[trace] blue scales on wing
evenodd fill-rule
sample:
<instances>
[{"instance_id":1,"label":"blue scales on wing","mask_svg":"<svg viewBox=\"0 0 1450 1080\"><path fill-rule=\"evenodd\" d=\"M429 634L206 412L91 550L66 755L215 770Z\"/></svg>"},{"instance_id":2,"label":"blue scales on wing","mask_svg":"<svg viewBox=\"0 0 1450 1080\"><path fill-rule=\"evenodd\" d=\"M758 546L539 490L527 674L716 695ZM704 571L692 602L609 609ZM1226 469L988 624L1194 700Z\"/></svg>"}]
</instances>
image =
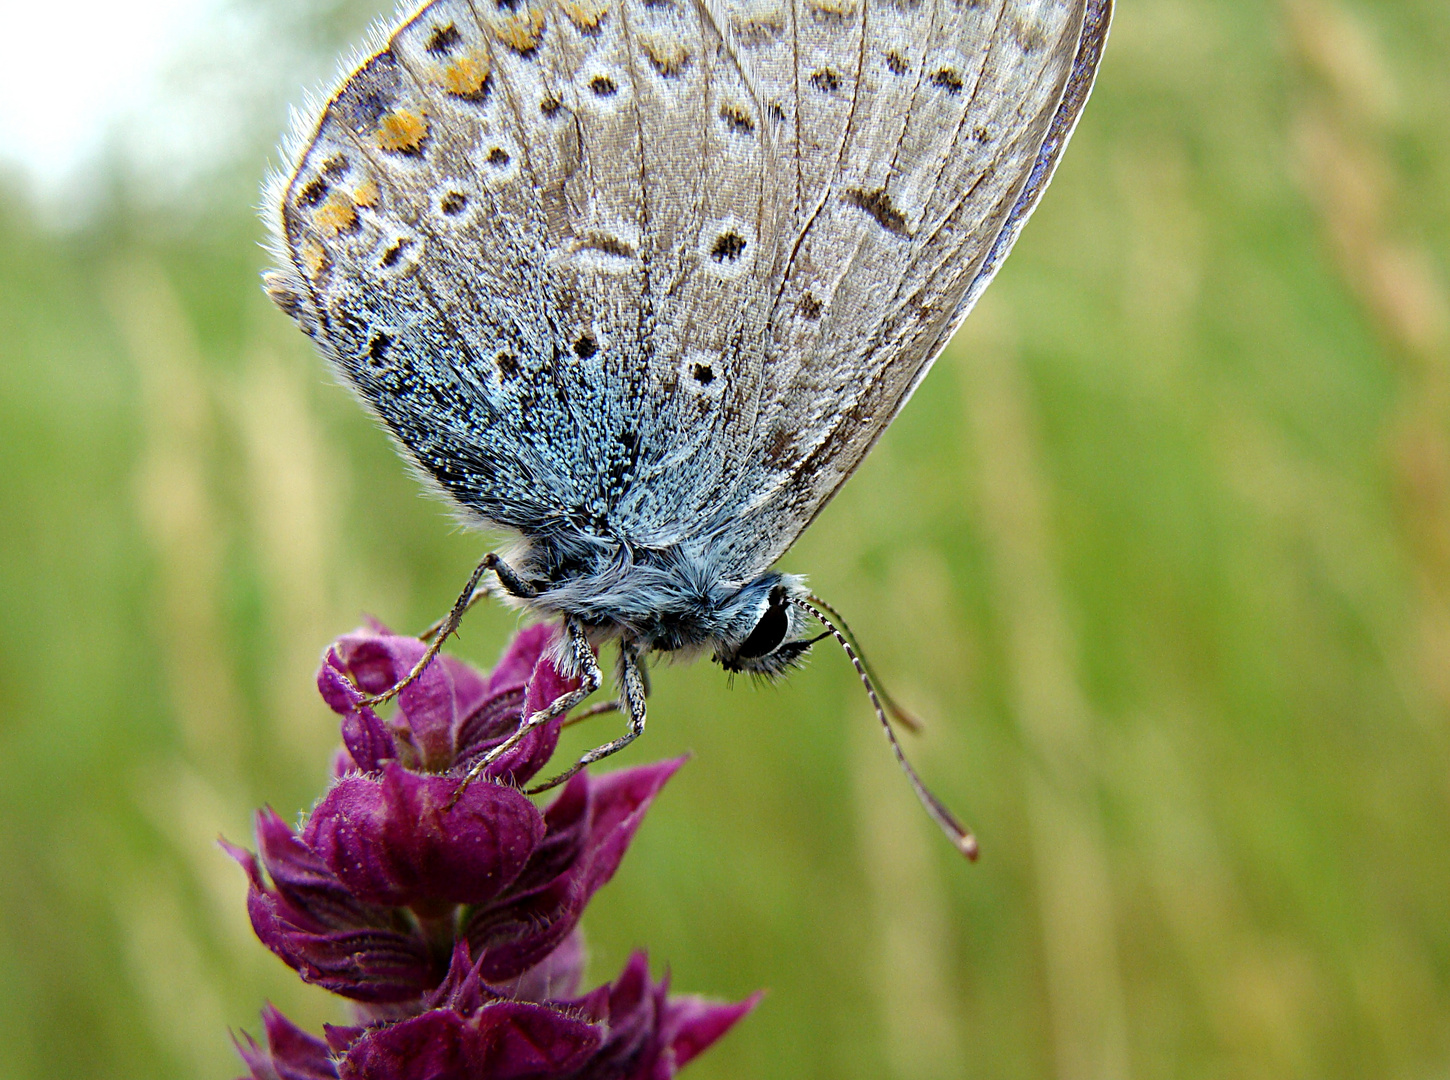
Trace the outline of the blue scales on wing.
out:
<instances>
[{"instance_id":1,"label":"blue scales on wing","mask_svg":"<svg viewBox=\"0 0 1450 1080\"><path fill-rule=\"evenodd\" d=\"M283 269L268 282L273 296L300 321L423 471L477 519L533 535L564 529L648 546L675 543L706 505L719 504L739 474L744 445L731 455L723 427L749 427L764 349L771 226L760 218L776 201L767 189L758 126L736 68L698 14L657 0L606 7L591 0L497 5L438 0L407 21L351 74L302 137L298 165L275 191ZM658 484L672 477L676 506Z\"/></svg>"}]
</instances>

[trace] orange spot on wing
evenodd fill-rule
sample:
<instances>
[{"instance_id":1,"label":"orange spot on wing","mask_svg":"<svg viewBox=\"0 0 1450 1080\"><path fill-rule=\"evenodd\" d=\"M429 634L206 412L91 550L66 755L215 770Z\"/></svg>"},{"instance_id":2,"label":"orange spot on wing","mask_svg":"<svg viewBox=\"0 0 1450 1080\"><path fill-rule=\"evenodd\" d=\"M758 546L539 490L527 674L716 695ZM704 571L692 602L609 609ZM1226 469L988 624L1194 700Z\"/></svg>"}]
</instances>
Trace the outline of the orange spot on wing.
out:
<instances>
[{"instance_id":1,"label":"orange spot on wing","mask_svg":"<svg viewBox=\"0 0 1450 1080\"><path fill-rule=\"evenodd\" d=\"M403 109L398 109L384 115L380 121L375 138L379 147L385 151L406 153L417 152L428 133L428 123L422 115Z\"/></svg>"},{"instance_id":2,"label":"orange spot on wing","mask_svg":"<svg viewBox=\"0 0 1450 1080\"><path fill-rule=\"evenodd\" d=\"M591 31L597 29L602 18L607 12L607 5L589 0L561 0L560 5L568 18L581 31Z\"/></svg>"},{"instance_id":3,"label":"orange spot on wing","mask_svg":"<svg viewBox=\"0 0 1450 1080\"><path fill-rule=\"evenodd\" d=\"M326 267L328 262L326 250L321 243L314 238L308 237L303 240L300 246L299 253L309 277L315 279L319 276Z\"/></svg>"},{"instance_id":4,"label":"orange spot on wing","mask_svg":"<svg viewBox=\"0 0 1450 1080\"><path fill-rule=\"evenodd\" d=\"M534 9L521 11L496 20L492 27L494 35L502 44L521 54L530 52L538 46L545 24L545 16L541 10Z\"/></svg>"},{"instance_id":5,"label":"orange spot on wing","mask_svg":"<svg viewBox=\"0 0 1450 1080\"><path fill-rule=\"evenodd\" d=\"M362 207L373 208L377 206L379 199L379 189L375 181L371 179L366 179L359 183L352 197L355 204Z\"/></svg>"},{"instance_id":6,"label":"orange spot on wing","mask_svg":"<svg viewBox=\"0 0 1450 1080\"><path fill-rule=\"evenodd\" d=\"M443 88L448 92L460 97L467 98L477 96L482 92L490 74L490 64L486 56L461 56L443 69L441 81Z\"/></svg>"},{"instance_id":7,"label":"orange spot on wing","mask_svg":"<svg viewBox=\"0 0 1450 1080\"><path fill-rule=\"evenodd\" d=\"M349 232L356 228L358 223L356 210L352 200L345 193L335 192L316 210L313 218L315 226L325 235L334 236L340 233Z\"/></svg>"},{"instance_id":8,"label":"orange spot on wing","mask_svg":"<svg viewBox=\"0 0 1450 1080\"><path fill-rule=\"evenodd\" d=\"M783 32L786 20L783 12L775 10L748 19L732 18L732 24L739 42L744 45L760 45L771 41Z\"/></svg>"},{"instance_id":9,"label":"orange spot on wing","mask_svg":"<svg viewBox=\"0 0 1450 1080\"><path fill-rule=\"evenodd\" d=\"M667 76L676 76L681 72L690 59L688 52L682 44L676 40L645 35L641 35L639 40L652 66L661 74Z\"/></svg>"}]
</instances>

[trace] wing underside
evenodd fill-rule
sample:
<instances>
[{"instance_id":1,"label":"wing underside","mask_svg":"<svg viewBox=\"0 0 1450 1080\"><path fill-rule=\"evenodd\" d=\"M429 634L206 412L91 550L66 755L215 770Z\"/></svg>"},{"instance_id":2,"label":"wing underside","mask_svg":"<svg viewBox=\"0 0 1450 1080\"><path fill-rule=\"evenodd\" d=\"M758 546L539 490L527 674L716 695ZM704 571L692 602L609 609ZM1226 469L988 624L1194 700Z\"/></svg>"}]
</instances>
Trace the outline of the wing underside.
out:
<instances>
[{"instance_id":1,"label":"wing underside","mask_svg":"<svg viewBox=\"0 0 1450 1080\"><path fill-rule=\"evenodd\" d=\"M476 518L536 535L555 531L652 547L723 542L731 572L748 576L774 561L851 471L914 387L999 263L1042 190L1090 86L1109 13L1105 0L438 0L413 14L346 78L302 137L293 173L275 187L280 269L269 282L273 296L299 320L424 471Z\"/></svg>"},{"instance_id":2,"label":"wing underside","mask_svg":"<svg viewBox=\"0 0 1450 1080\"><path fill-rule=\"evenodd\" d=\"M878 58L873 70L871 49L863 50L864 99L847 125L841 160L801 237L772 314L773 349L763 393L754 476L748 478L750 527L735 532L747 540L736 561L747 568L768 565L783 553L859 463L917 386L1002 262L1045 188L1091 88L1111 14L1111 1L975 4L939 3L931 17L932 35L917 34L930 0L920 6L870 5L866 17L913 15L915 25L867 32ZM912 85L891 95L878 88L899 71L907 42L929 40ZM868 147L897 140L899 148L889 155L873 156Z\"/></svg>"}]
</instances>

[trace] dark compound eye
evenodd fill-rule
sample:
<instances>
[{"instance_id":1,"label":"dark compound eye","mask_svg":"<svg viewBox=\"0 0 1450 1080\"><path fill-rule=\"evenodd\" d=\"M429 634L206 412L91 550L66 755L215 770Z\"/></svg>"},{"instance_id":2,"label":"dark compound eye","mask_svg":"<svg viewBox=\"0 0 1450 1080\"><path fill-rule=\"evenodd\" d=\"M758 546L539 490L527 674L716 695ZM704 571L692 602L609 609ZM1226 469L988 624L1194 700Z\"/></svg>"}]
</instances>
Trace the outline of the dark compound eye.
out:
<instances>
[{"instance_id":1,"label":"dark compound eye","mask_svg":"<svg viewBox=\"0 0 1450 1080\"><path fill-rule=\"evenodd\" d=\"M785 590L777 585L771 592L767 609L736 653L735 660L747 660L762 657L774 651L784 640L789 630L789 619L786 607Z\"/></svg>"}]
</instances>

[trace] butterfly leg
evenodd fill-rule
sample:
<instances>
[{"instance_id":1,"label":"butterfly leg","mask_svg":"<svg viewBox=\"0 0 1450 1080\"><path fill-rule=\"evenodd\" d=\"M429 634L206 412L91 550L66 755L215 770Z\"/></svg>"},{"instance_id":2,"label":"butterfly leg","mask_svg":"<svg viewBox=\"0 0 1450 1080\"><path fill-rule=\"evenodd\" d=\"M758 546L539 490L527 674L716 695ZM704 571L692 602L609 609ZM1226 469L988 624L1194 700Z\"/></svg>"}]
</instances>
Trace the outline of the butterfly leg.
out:
<instances>
[{"instance_id":1,"label":"butterfly leg","mask_svg":"<svg viewBox=\"0 0 1450 1080\"><path fill-rule=\"evenodd\" d=\"M620 698L597 703L567 718L564 722L563 727L570 727L595 716L623 710L624 706ZM643 696L647 699L652 692L649 672L647 667L640 664L638 669L642 684Z\"/></svg>"},{"instance_id":2,"label":"butterfly leg","mask_svg":"<svg viewBox=\"0 0 1450 1080\"><path fill-rule=\"evenodd\" d=\"M599 715L620 711L624 708L622 701L617 698L610 700L599 702L568 717L563 723L563 727L571 727L581 722ZM649 671L647 667L641 664L638 668L642 683L643 694L646 699L652 693Z\"/></svg>"},{"instance_id":3,"label":"butterfly leg","mask_svg":"<svg viewBox=\"0 0 1450 1080\"><path fill-rule=\"evenodd\" d=\"M582 755L575 764L562 773L526 790L526 794L534 794L551 789L563 783L587 766L622 750L643 732L646 722L648 677L639 660L638 646L628 640L621 642L619 680L621 693L618 704L626 716L628 727L626 733L611 742L595 748Z\"/></svg>"},{"instance_id":4,"label":"butterfly leg","mask_svg":"<svg viewBox=\"0 0 1450 1080\"><path fill-rule=\"evenodd\" d=\"M569 711L602 686L603 676L583 628L571 621L567 626L574 665L580 672L581 683L577 688L553 700L550 704L527 717L509 738L491 750L472 767L448 802L447 808L451 808L471 783L481 775L488 766L514 747L532 731Z\"/></svg>"},{"instance_id":5,"label":"butterfly leg","mask_svg":"<svg viewBox=\"0 0 1450 1080\"><path fill-rule=\"evenodd\" d=\"M618 698L594 704L566 718L562 726L571 727L579 723L596 716L619 711L622 707Z\"/></svg>"},{"instance_id":6,"label":"butterfly leg","mask_svg":"<svg viewBox=\"0 0 1450 1080\"><path fill-rule=\"evenodd\" d=\"M374 707L390 700L418 678L436 656L449 636L456 632L463 616L477 600L492 593L491 587L479 585L483 575L490 571L494 572L503 588L510 594L524 598L531 598L537 595L537 591L521 579L496 553L489 552L480 562L472 573L466 587L445 617L426 631L422 637L432 639L425 653L406 676L383 693L362 699L360 706Z\"/></svg>"}]
</instances>

